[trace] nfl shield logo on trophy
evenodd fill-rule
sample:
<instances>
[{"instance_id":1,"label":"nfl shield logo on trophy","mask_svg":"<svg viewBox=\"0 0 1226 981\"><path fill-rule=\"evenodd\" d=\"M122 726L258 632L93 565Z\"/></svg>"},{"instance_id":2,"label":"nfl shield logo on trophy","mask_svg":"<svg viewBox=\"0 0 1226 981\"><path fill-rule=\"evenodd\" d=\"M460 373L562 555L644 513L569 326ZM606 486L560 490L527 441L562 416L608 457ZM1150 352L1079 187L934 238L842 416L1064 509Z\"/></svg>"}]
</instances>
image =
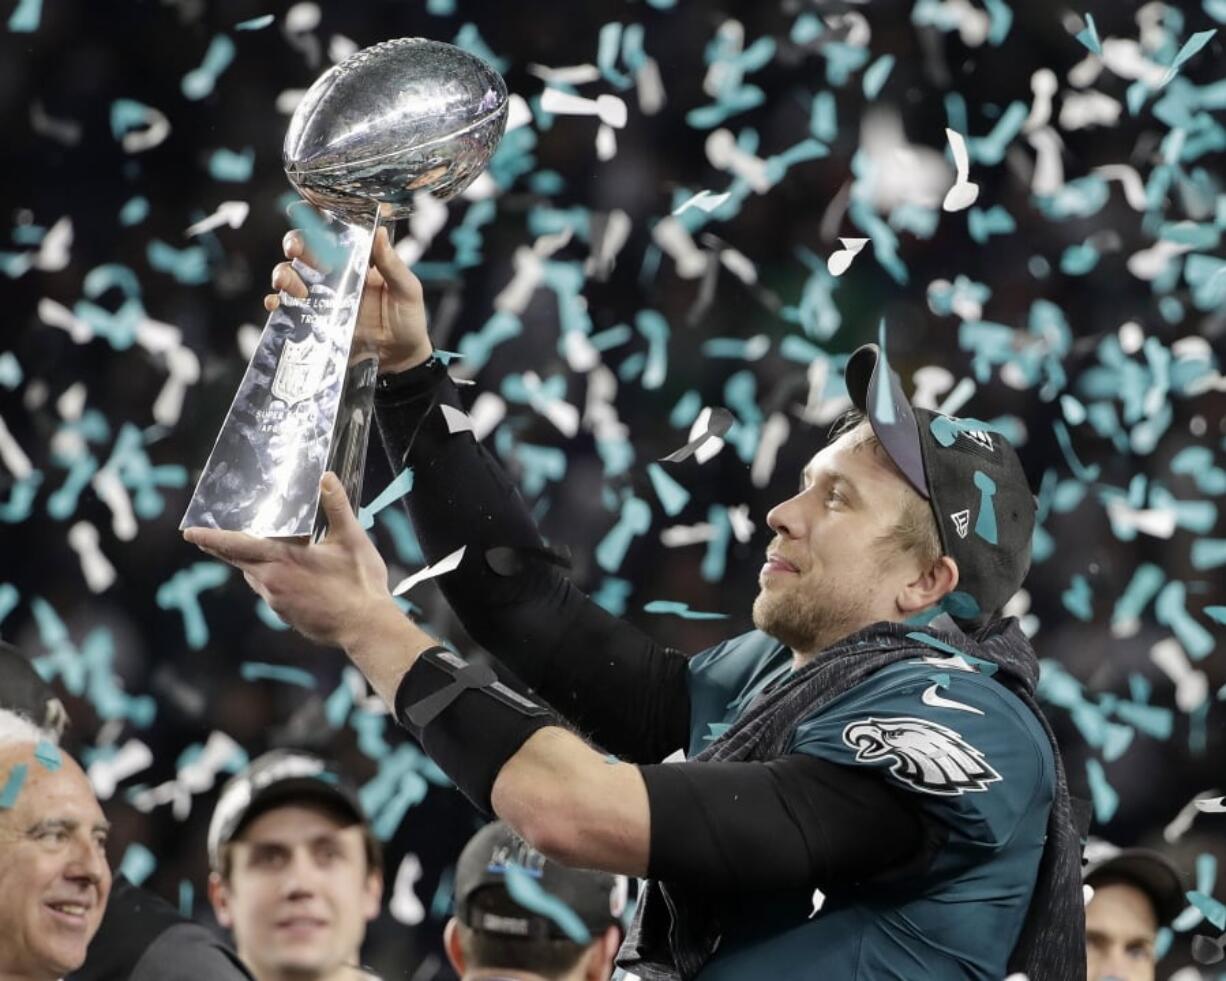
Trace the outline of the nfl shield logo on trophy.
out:
<instances>
[{"instance_id":1,"label":"nfl shield logo on trophy","mask_svg":"<svg viewBox=\"0 0 1226 981\"><path fill-rule=\"evenodd\" d=\"M299 342L286 339L271 387L271 395L283 401L290 407L310 397L316 392L323 377L327 359L325 346L309 339Z\"/></svg>"}]
</instances>

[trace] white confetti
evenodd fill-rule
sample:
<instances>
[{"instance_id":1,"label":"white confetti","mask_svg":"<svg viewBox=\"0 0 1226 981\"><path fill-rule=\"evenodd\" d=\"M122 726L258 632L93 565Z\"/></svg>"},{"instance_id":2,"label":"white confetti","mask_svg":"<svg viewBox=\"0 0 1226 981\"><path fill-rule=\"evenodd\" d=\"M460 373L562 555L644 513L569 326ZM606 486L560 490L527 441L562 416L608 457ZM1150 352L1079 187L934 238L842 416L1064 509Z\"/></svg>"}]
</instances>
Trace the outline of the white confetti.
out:
<instances>
[{"instance_id":1,"label":"white confetti","mask_svg":"<svg viewBox=\"0 0 1226 981\"><path fill-rule=\"evenodd\" d=\"M1128 259L1126 265L1129 272L1139 279L1146 281L1154 280L1164 273L1172 259L1179 255L1191 251L1192 246L1160 238L1153 246L1135 253Z\"/></svg>"},{"instance_id":2,"label":"white confetti","mask_svg":"<svg viewBox=\"0 0 1226 981\"><path fill-rule=\"evenodd\" d=\"M597 158L601 161L607 161L616 156L617 146L615 131L611 126L602 123L597 130L596 141Z\"/></svg>"},{"instance_id":3,"label":"white confetti","mask_svg":"<svg viewBox=\"0 0 1226 981\"><path fill-rule=\"evenodd\" d=\"M300 2L291 7L286 14L284 24L287 31L291 33L301 33L313 30L319 25L321 17L321 10L317 4L310 2Z\"/></svg>"},{"instance_id":4,"label":"white confetti","mask_svg":"<svg viewBox=\"0 0 1226 981\"><path fill-rule=\"evenodd\" d=\"M696 246L688 230L674 217L670 215L657 222L652 231L652 238L660 248L675 261L677 275L683 279L693 279L701 277L706 270L709 259L708 254Z\"/></svg>"},{"instance_id":5,"label":"white confetti","mask_svg":"<svg viewBox=\"0 0 1226 981\"><path fill-rule=\"evenodd\" d=\"M440 408L449 433L454 434L461 432L472 432L474 427L471 417L466 413L447 404L441 404Z\"/></svg>"},{"instance_id":6,"label":"white confetti","mask_svg":"<svg viewBox=\"0 0 1226 981\"><path fill-rule=\"evenodd\" d=\"M528 103L522 96L512 93L508 99L508 107L506 127L505 132L509 133L516 129L529 124L533 121L532 111Z\"/></svg>"},{"instance_id":7,"label":"white confetti","mask_svg":"<svg viewBox=\"0 0 1226 981\"><path fill-rule=\"evenodd\" d=\"M1093 168L1091 172L1107 181L1117 180L1121 183L1126 201L1134 210L1143 211L1147 209L1147 199L1145 190L1140 176L1133 167L1123 164L1110 164Z\"/></svg>"},{"instance_id":8,"label":"white confetti","mask_svg":"<svg viewBox=\"0 0 1226 981\"><path fill-rule=\"evenodd\" d=\"M77 554L81 565L83 576L89 589L94 593L102 593L113 584L116 578L116 572L113 566L102 552L99 545L99 533L93 525L85 521L79 521L70 528L67 535L67 543Z\"/></svg>"},{"instance_id":9,"label":"white confetti","mask_svg":"<svg viewBox=\"0 0 1226 981\"><path fill-rule=\"evenodd\" d=\"M227 224L232 229L240 228L247 218L250 208L246 201L226 201L221 203L213 214L187 228L186 233L189 237L201 234Z\"/></svg>"},{"instance_id":10,"label":"white confetti","mask_svg":"<svg viewBox=\"0 0 1226 981\"><path fill-rule=\"evenodd\" d=\"M119 783L145 769L153 763L153 754L147 745L138 739L131 738L110 758L98 757L88 766L87 775L97 797L102 800L109 800L114 794Z\"/></svg>"},{"instance_id":11,"label":"white confetti","mask_svg":"<svg viewBox=\"0 0 1226 981\"><path fill-rule=\"evenodd\" d=\"M560 115L592 115L598 117L604 125L615 128L622 128L627 124L628 112L625 102L619 97L604 93L594 100L571 94L554 88L546 87L541 96L541 107L544 111Z\"/></svg>"},{"instance_id":12,"label":"white confetti","mask_svg":"<svg viewBox=\"0 0 1226 981\"><path fill-rule=\"evenodd\" d=\"M658 63L654 58L647 57L635 75L636 91L640 113L650 116L659 113L666 103L666 95Z\"/></svg>"},{"instance_id":13,"label":"white confetti","mask_svg":"<svg viewBox=\"0 0 1226 981\"><path fill-rule=\"evenodd\" d=\"M328 50L328 58L335 63L342 62L357 51L359 47L357 43L344 35L336 34L331 37Z\"/></svg>"},{"instance_id":14,"label":"white confetti","mask_svg":"<svg viewBox=\"0 0 1226 981\"><path fill-rule=\"evenodd\" d=\"M1097 126L1113 126L1117 124L1123 111L1123 105L1118 101L1100 92L1091 90L1083 93L1066 92L1062 102L1058 125L1065 130L1074 130Z\"/></svg>"},{"instance_id":15,"label":"white confetti","mask_svg":"<svg viewBox=\"0 0 1226 981\"><path fill-rule=\"evenodd\" d=\"M461 547L432 565L427 566L402 580L392 591L394 596L403 595L419 583L453 571L458 568L463 559L467 547Z\"/></svg>"},{"instance_id":16,"label":"white confetti","mask_svg":"<svg viewBox=\"0 0 1226 981\"><path fill-rule=\"evenodd\" d=\"M184 345L165 352L169 375L152 408L152 415L157 423L172 428L180 418L187 388L197 383L200 377L200 363L196 354Z\"/></svg>"},{"instance_id":17,"label":"white confetti","mask_svg":"<svg viewBox=\"0 0 1226 981\"><path fill-rule=\"evenodd\" d=\"M694 206L709 214L730 198L730 192L715 194L708 190L703 189L685 200L672 211L672 215L679 215Z\"/></svg>"},{"instance_id":18,"label":"white confetti","mask_svg":"<svg viewBox=\"0 0 1226 981\"><path fill-rule=\"evenodd\" d=\"M955 182L946 194L942 204L943 211L954 212L964 210L974 204L978 197L979 191L978 185L969 181L969 160L964 138L961 134L949 128L945 129L955 163L956 175Z\"/></svg>"},{"instance_id":19,"label":"white confetti","mask_svg":"<svg viewBox=\"0 0 1226 981\"><path fill-rule=\"evenodd\" d=\"M1171 636L1155 643L1151 648L1149 654L1150 659L1168 678L1175 686L1175 702L1180 711L1187 713L1199 708L1209 696L1209 682L1204 672L1193 667L1179 641Z\"/></svg>"},{"instance_id":20,"label":"white confetti","mask_svg":"<svg viewBox=\"0 0 1226 981\"><path fill-rule=\"evenodd\" d=\"M292 88L283 90L277 95L274 105L277 112L283 115L292 115L306 93L305 89Z\"/></svg>"},{"instance_id":21,"label":"white confetti","mask_svg":"<svg viewBox=\"0 0 1226 981\"><path fill-rule=\"evenodd\" d=\"M67 267L71 259L70 250L74 240L73 225L71 219L64 215L48 231L40 244L37 257L34 261L35 266L42 271L53 272L60 271Z\"/></svg>"},{"instance_id":22,"label":"white confetti","mask_svg":"<svg viewBox=\"0 0 1226 981\"><path fill-rule=\"evenodd\" d=\"M1046 126L1052 115L1052 98L1058 89L1058 78L1050 68L1040 68L1031 75L1031 88L1034 98L1029 115L1023 126L1023 132L1028 133Z\"/></svg>"},{"instance_id":23,"label":"white confetti","mask_svg":"<svg viewBox=\"0 0 1226 981\"><path fill-rule=\"evenodd\" d=\"M666 547L672 548L705 543L712 540L715 535L715 526L709 523L704 522L688 526L680 525L670 526L663 529L660 534L660 541Z\"/></svg>"},{"instance_id":24,"label":"white confetti","mask_svg":"<svg viewBox=\"0 0 1226 981\"><path fill-rule=\"evenodd\" d=\"M599 80L601 76L599 68L592 64L585 64L555 68L532 63L526 67L529 73L549 84L570 85L578 86Z\"/></svg>"},{"instance_id":25,"label":"white confetti","mask_svg":"<svg viewBox=\"0 0 1226 981\"><path fill-rule=\"evenodd\" d=\"M740 543L745 544L751 540L756 526L749 516L749 504L741 504L728 508L727 515L734 538Z\"/></svg>"},{"instance_id":26,"label":"white confetti","mask_svg":"<svg viewBox=\"0 0 1226 981\"><path fill-rule=\"evenodd\" d=\"M775 469L779 449L785 444L790 433L790 422L783 412L774 412L764 423L751 466L750 475L753 486L762 488L768 485Z\"/></svg>"},{"instance_id":27,"label":"white confetti","mask_svg":"<svg viewBox=\"0 0 1226 981\"><path fill-rule=\"evenodd\" d=\"M827 268L831 275L838 277L845 273L850 266L853 260L863 249L870 239L864 238L839 238L840 243L844 247L831 254L827 260Z\"/></svg>"},{"instance_id":28,"label":"white confetti","mask_svg":"<svg viewBox=\"0 0 1226 981\"><path fill-rule=\"evenodd\" d=\"M733 133L724 127L710 133L705 143L705 150L709 163L718 170L730 172L744 180L756 193L763 194L770 190L772 185L767 172L767 161L740 148Z\"/></svg>"},{"instance_id":29,"label":"white confetti","mask_svg":"<svg viewBox=\"0 0 1226 981\"><path fill-rule=\"evenodd\" d=\"M0 417L0 461L19 482L30 475L33 469L31 461L7 427L2 417Z\"/></svg>"},{"instance_id":30,"label":"white confetti","mask_svg":"<svg viewBox=\"0 0 1226 981\"><path fill-rule=\"evenodd\" d=\"M561 399L546 397L541 379L534 372L528 371L522 375L523 382L528 391L531 406L547 419L567 437L572 439L577 433L579 428L580 414L577 408Z\"/></svg>"},{"instance_id":31,"label":"white confetti","mask_svg":"<svg viewBox=\"0 0 1226 981\"><path fill-rule=\"evenodd\" d=\"M415 887L422 877L421 861L415 853L410 852L405 855L398 868L388 909L393 918L406 925L415 926L425 919L425 908L415 892Z\"/></svg>"},{"instance_id":32,"label":"white confetti","mask_svg":"<svg viewBox=\"0 0 1226 981\"><path fill-rule=\"evenodd\" d=\"M934 364L918 368L913 375L914 394L911 400L913 406L928 409L935 409L938 399L954 385L954 376L948 369Z\"/></svg>"},{"instance_id":33,"label":"white confetti","mask_svg":"<svg viewBox=\"0 0 1226 981\"><path fill-rule=\"evenodd\" d=\"M470 417L472 421L474 438L481 441L494 430L506 415L506 403L502 398L491 392L483 392L474 401L471 408Z\"/></svg>"},{"instance_id":34,"label":"white confetti","mask_svg":"<svg viewBox=\"0 0 1226 981\"><path fill-rule=\"evenodd\" d=\"M1177 515L1173 508L1149 509L1134 509L1120 498L1114 498L1106 502L1106 511L1114 529L1130 528L1153 537L1167 539L1172 537L1177 528Z\"/></svg>"},{"instance_id":35,"label":"white confetti","mask_svg":"<svg viewBox=\"0 0 1226 981\"><path fill-rule=\"evenodd\" d=\"M1062 154L1062 143L1058 135L1049 127L1044 127L1030 134L1027 139L1036 152L1036 160L1031 182L1031 190L1035 195L1048 196L1056 194L1065 184Z\"/></svg>"},{"instance_id":36,"label":"white confetti","mask_svg":"<svg viewBox=\"0 0 1226 981\"><path fill-rule=\"evenodd\" d=\"M808 918L811 919L819 913L824 905L826 897L820 888L813 890L811 898L811 904L812 908Z\"/></svg>"},{"instance_id":37,"label":"white confetti","mask_svg":"<svg viewBox=\"0 0 1226 981\"><path fill-rule=\"evenodd\" d=\"M1199 799L1195 801L1195 806L1198 811L1202 813L1214 813L1212 814L1226 813L1226 797L1218 797L1214 798Z\"/></svg>"}]
</instances>

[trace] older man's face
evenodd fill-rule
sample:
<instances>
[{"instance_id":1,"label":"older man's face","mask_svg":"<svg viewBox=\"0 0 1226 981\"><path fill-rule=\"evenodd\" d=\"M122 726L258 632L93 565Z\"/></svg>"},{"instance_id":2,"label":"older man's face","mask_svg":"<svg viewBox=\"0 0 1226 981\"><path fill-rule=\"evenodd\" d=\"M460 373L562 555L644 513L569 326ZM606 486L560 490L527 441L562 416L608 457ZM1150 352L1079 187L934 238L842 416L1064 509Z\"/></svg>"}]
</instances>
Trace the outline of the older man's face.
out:
<instances>
[{"instance_id":1,"label":"older man's face","mask_svg":"<svg viewBox=\"0 0 1226 981\"><path fill-rule=\"evenodd\" d=\"M0 749L0 790L20 784L11 806L0 808L0 974L31 979L56 979L78 968L84 962L87 946L99 927L111 885L111 873L104 853L108 826L85 774L67 754L59 754L58 766L39 760L31 743Z\"/></svg>"}]
</instances>

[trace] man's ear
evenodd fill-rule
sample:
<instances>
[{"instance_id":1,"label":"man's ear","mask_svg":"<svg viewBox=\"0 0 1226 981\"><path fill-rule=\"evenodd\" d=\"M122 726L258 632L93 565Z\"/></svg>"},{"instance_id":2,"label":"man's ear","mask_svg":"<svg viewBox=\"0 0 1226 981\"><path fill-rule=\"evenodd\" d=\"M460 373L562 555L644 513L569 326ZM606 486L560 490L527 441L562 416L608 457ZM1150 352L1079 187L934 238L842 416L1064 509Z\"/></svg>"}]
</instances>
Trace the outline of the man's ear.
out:
<instances>
[{"instance_id":1,"label":"man's ear","mask_svg":"<svg viewBox=\"0 0 1226 981\"><path fill-rule=\"evenodd\" d=\"M942 555L935 563L902 587L896 599L899 610L905 617L932 607L947 595L955 591L959 582L959 571L956 561L947 555Z\"/></svg>"},{"instance_id":2,"label":"man's ear","mask_svg":"<svg viewBox=\"0 0 1226 981\"><path fill-rule=\"evenodd\" d=\"M462 978L465 972L465 960L459 936L459 925L457 920L453 915L445 926L443 936L445 952L456 974Z\"/></svg>"},{"instance_id":3,"label":"man's ear","mask_svg":"<svg viewBox=\"0 0 1226 981\"><path fill-rule=\"evenodd\" d=\"M208 881L208 896L219 924L226 929L233 929L233 917L230 906L230 900L228 886L222 880L219 874L215 871L210 873Z\"/></svg>"},{"instance_id":4,"label":"man's ear","mask_svg":"<svg viewBox=\"0 0 1226 981\"><path fill-rule=\"evenodd\" d=\"M363 894L364 909L363 914L367 922L371 922L378 917L381 909L384 882L381 870L372 868L368 873Z\"/></svg>"}]
</instances>

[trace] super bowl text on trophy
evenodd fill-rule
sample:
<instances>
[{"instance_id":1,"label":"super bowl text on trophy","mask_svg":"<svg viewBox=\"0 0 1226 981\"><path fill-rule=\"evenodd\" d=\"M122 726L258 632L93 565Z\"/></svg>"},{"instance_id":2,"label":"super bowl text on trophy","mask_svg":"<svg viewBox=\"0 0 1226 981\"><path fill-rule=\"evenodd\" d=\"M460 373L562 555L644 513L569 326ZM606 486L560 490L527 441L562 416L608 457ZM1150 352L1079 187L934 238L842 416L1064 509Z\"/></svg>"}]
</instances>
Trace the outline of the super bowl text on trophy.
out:
<instances>
[{"instance_id":1,"label":"super bowl text on trophy","mask_svg":"<svg viewBox=\"0 0 1226 981\"><path fill-rule=\"evenodd\" d=\"M409 215L415 195L426 191L443 201L463 191L485 168L505 130L508 101L505 83L494 69L476 56L446 43L404 37L361 50L323 74L306 93L293 115L283 146L284 172L305 201L292 209L294 222L303 228L312 264L295 263L310 291L305 301L284 294L269 318L180 525L214 527L265 537L320 536L325 528L319 501L319 482L326 469L337 472L354 506L358 505L371 423L377 362L373 352L356 349L354 331L377 226Z\"/></svg>"}]
</instances>

